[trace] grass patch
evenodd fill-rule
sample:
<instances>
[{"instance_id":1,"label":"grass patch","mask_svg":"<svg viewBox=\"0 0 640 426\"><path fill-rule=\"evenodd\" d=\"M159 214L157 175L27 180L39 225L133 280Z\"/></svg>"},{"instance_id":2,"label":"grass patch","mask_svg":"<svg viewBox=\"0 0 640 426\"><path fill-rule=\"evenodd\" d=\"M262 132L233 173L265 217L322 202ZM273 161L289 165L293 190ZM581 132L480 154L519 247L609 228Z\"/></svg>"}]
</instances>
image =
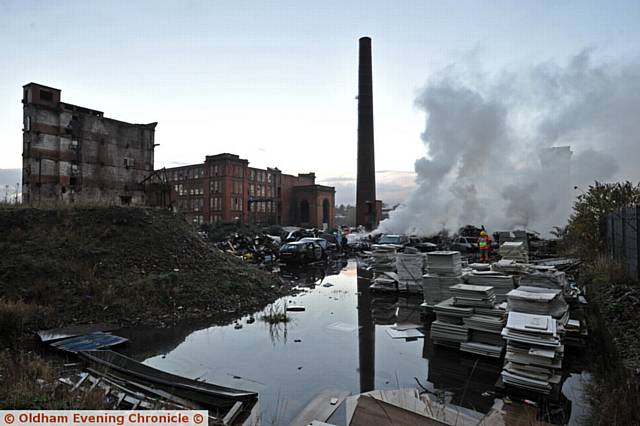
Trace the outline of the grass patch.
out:
<instances>
[{"instance_id":1,"label":"grass patch","mask_svg":"<svg viewBox=\"0 0 640 426\"><path fill-rule=\"evenodd\" d=\"M20 300L14 301L0 300L0 343L3 347L7 347L16 349L20 344L20 340L28 333L46 325L50 322L53 316L53 312L50 308L34 304L26 303Z\"/></svg>"},{"instance_id":2,"label":"grass patch","mask_svg":"<svg viewBox=\"0 0 640 426\"><path fill-rule=\"evenodd\" d=\"M601 257L593 261L581 271L580 282L586 286L590 296L591 308L589 319L589 327L591 335L591 351L593 380L587 384L585 390L591 406L590 416L583 421L587 425L640 425L640 371L635 367L640 346L637 330L637 324L640 318L634 298L638 293L638 285L630 280L621 266Z\"/></svg>"},{"instance_id":3,"label":"grass patch","mask_svg":"<svg viewBox=\"0 0 640 426\"><path fill-rule=\"evenodd\" d=\"M28 353L20 351L2 351L0 355L0 374L3 384L0 388L0 409L105 409L103 392L97 389L91 392L85 393L81 392L71 393L68 387L58 382L59 373L52 365L33 353Z\"/></svg>"}]
</instances>

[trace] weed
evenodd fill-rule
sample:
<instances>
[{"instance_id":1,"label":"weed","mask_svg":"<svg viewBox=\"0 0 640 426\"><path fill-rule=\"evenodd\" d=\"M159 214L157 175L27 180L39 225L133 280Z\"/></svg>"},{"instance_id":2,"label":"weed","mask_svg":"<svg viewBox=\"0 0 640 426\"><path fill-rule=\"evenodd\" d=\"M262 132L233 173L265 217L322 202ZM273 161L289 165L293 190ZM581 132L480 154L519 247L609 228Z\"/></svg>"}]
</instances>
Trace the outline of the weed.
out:
<instances>
[{"instance_id":1,"label":"weed","mask_svg":"<svg viewBox=\"0 0 640 426\"><path fill-rule=\"evenodd\" d=\"M286 308L282 306L275 304L271 304L266 313L261 316L261 320L270 324L286 323L290 321L290 317L287 315Z\"/></svg>"},{"instance_id":2,"label":"weed","mask_svg":"<svg viewBox=\"0 0 640 426\"><path fill-rule=\"evenodd\" d=\"M105 409L103 395L99 391L84 393L71 393L68 388L57 381L58 373L52 365L33 353L28 353L20 351L5 351L0 353L0 375L5 383L0 388L0 409Z\"/></svg>"}]
</instances>

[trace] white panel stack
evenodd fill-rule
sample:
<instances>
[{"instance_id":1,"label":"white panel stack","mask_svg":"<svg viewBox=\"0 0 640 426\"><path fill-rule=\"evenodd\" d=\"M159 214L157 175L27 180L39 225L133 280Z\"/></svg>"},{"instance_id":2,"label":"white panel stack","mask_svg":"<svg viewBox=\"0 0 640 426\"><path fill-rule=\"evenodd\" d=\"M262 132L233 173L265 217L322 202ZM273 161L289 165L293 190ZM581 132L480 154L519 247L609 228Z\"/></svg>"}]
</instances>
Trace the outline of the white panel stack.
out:
<instances>
[{"instance_id":1,"label":"white panel stack","mask_svg":"<svg viewBox=\"0 0 640 426\"><path fill-rule=\"evenodd\" d=\"M568 290L569 286L565 273L554 270L556 269L546 270L541 270L538 268L521 275L520 281L520 285L523 286L539 287L553 289L559 289L563 291Z\"/></svg>"},{"instance_id":2,"label":"white panel stack","mask_svg":"<svg viewBox=\"0 0 640 426\"><path fill-rule=\"evenodd\" d=\"M460 252L456 251L436 251L427 253L427 267L429 275L450 276L459 276L462 272L462 265Z\"/></svg>"},{"instance_id":3,"label":"white panel stack","mask_svg":"<svg viewBox=\"0 0 640 426\"><path fill-rule=\"evenodd\" d=\"M496 298L495 296L493 287L489 286L483 286L463 284L457 284L449 288L453 296L455 306L476 307L484 307L489 308L493 307Z\"/></svg>"},{"instance_id":4,"label":"white panel stack","mask_svg":"<svg viewBox=\"0 0 640 426\"><path fill-rule=\"evenodd\" d=\"M514 260L505 259L501 259L491 265L491 270L496 272L500 272L505 274L509 274L518 275L526 272L530 270L532 265L521 263L519 263Z\"/></svg>"},{"instance_id":5,"label":"white panel stack","mask_svg":"<svg viewBox=\"0 0 640 426\"><path fill-rule=\"evenodd\" d=\"M425 304L431 307L451 297L450 287L454 285L462 282L462 265L460 252L454 251L436 251L427 253L427 267L428 273L424 275L422 281Z\"/></svg>"},{"instance_id":6,"label":"white panel stack","mask_svg":"<svg viewBox=\"0 0 640 426\"><path fill-rule=\"evenodd\" d=\"M371 254L372 260L371 267L376 271L395 271L396 248L390 246L386 246L382 245L380 246L376 246Z\"/></svg>"},{"instance_id":7,"label":"white panel stack","mask_svg":"<svg viewBox=\"0 0 640 426\"><path fill-rule=\"evenodd\" d=\"M564 350L557 328L557 322L553 317L546 315L537 315L515 312L509 312L507 326L502 330L502 335L507 342L507 352L502 373L503 382L508 385L550 395L554 386L560 384L561 378L557 371L560 369Z\"/></svg>"},{"instance_id":8,"label":"white panel stack","mask_svg":"<svg viewBox=\"0 0 640 426\"><path fill-rule=\"evenodd\" d=\"M433 306L443 301L452 297L450 287L454 285L462 282L462 275L450 277L427 274L423 276L423 290L425 303L429 306Z\"/></svg>"},{"instance_id":9,"label":"white panel stack","mask_svg":"<svg viewBox=\"0 0 640 426\"><path fill-rule=\"evenodd\" d=\"M458 348L459 344L468 340L468 329L464 324L464 318L473 315L473 308L456 307L453 303L453 297L441 302L434 306L433 310L436 315L436 320L431 323L431 337L434 343Z\"/></svg>"},{"instance_id":10,"label":"white panel stack","mask_svg":"<svg viewBox=\"0 0 640 426\"><path fill-rule=\"evenodd\" d=\"M421 253L412 254L404 253L396 254L396 260L395 264L399 278L399 283L398 287L400 291L408 291L412 293L418 293L422 291L422 277L424 273L425 265L425 255Z\"/></svg>"},{"instance_id":11,"label":"white panel stack","mask_svg":"<svg viewBox=\"0 0 640 426\"><path fill-rule=\"evenodd\" d=\"M381 272L376 274L376 276L369 288L374 291L391 292L398 292L398 284L399 278L395 272Z\"/></svg>"},{"instance_id":12,"label":"white panel stack","mask_svg":"<svg viewBox=\"0 0 640 426\"><path fill-rule=\"evenodd\" d=\"M512 241L514 242L507 241L502 244L499 249L499 253L502 259L516 260L515 261L523 263L528 263L528 250L525 242L521 241Z\"/></svg>"},{"instance_id":13,"label":"white panel stack","mask_svg":"<svg viewBox=\"0 0 640 426\"><path fill-rule=\"evenodd\" d=\"M401 280L421 280L424 273L426 257L423 253L412 254L400 253L396 255L396 267L398 275Z\"/></svg>"},{"instance_id":14,"label":"white panel stack","mask_svg":"<svg viewBox=\"0 0 640 426\"><path fill-rule=\"evenodd\" d=\"M462 280L471 285L489 286L493 287L497 302L501 303L507 300L506 294L514 288L514 281L512 275L505 275L499 272L493 271L474 271L464 275Z\"/></svg>"},{"instance_id":15,"label":"white panel stack","mask_svg":"<svg viewBox=\"0 0 640 426\"><path fill-rule=\"evenodd\" d=\"M557 319L568 318L568 306L563 297L561 290L526 286L522 286L517 289L512 290L507 294L509 310L519 312L542 315L550 315Z\"/></svg>"}]
</instances>

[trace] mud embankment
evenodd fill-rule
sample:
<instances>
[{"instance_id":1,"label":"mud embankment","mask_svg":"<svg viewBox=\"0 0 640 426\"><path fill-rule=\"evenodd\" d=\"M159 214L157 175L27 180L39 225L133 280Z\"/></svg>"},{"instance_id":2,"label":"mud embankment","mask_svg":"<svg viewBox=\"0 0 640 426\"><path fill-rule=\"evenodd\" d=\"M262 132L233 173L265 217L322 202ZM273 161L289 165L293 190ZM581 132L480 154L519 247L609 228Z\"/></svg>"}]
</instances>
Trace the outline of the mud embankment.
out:
<instances>
[{"instance_id":1,"label":"mud embankment","mask_svg":"<svg viewBox=\"0 0 640 426\"><path fill-rule=\"evenodd\" d=\"M37 321L38 326L56 326L97 321L114 321L123 325L139 324L158 326L171 325L181 321L209 319L213 321L256 310L289 291L276 276L249 266L205 243L191 226L170 212L156 209L109 207L80 207L57 209L17 208L0 210L0 292L2 301L42 307L43 317Z\"/></svg>"}]
</instances>

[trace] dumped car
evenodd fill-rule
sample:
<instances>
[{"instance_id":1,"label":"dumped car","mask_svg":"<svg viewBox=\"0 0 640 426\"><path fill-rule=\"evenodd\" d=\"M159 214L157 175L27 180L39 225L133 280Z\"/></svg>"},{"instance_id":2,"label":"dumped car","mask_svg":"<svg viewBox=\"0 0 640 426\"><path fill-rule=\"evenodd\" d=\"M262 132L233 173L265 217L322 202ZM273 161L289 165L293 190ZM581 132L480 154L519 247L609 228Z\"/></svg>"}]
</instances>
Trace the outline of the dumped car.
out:
<instances>
[{"instance_id":1,"label":"dumped car","mask_svg":"<svg viewBox=\"0 0 640 426\"><path fill-rule=\"evenodd\" d=\"M280 248L280 261L287 263L310 263L322 260L324 256L324 251L318 243L314 241L298 241L286 243Z\"/></svg>"},{"instance_id":2,"label":"dumped car","mask_svg":"<svg viewBox=\"0 0 640 426\"><path fill-rule=\"evenodd\" d=\"M301 242L312 242L316 243L322 247L323 251L323 257L326 257L329 253L334 252L338 249L336 245L323 238L316 238L306 237L299 240Z\"/></svg>"}]
</instances>

